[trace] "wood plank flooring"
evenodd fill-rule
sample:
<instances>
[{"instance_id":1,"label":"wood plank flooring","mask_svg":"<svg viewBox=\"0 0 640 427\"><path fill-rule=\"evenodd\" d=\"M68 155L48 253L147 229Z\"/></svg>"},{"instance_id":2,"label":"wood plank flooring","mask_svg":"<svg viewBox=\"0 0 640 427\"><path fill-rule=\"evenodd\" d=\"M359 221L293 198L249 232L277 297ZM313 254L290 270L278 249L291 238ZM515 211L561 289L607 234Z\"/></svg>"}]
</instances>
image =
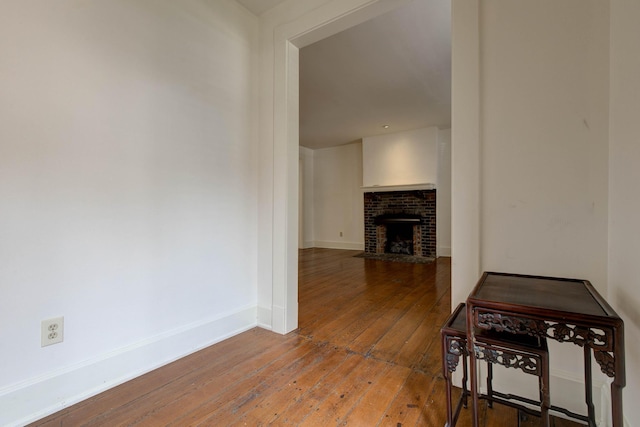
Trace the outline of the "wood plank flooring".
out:
<instances>
[{"instance_id":1,"label":"wood plank flooring","mask_svg":"<svg viewBox=\"0 0 640 427\"><path fill-rule=\"evenodd\" d=\"M439 329L450 311L450 258L440 258L432 264L409 264L357 258L354 251L319 249L300 250L299 291L299 329L285 336L256 328L226 340L59 412L33 424L42 427L65 426L333 426L443 426L445 422L445 405L444 382L441 372ZM516 410L495 404L493 409L481 408L483 427L517 426ZM470 426L469 410L463 410L457 426ZM534 418L521 422L523 427L539 425L539 420ZM571 422L554 419L554 426L576 426Z\"/></svg>"}]
</instances>

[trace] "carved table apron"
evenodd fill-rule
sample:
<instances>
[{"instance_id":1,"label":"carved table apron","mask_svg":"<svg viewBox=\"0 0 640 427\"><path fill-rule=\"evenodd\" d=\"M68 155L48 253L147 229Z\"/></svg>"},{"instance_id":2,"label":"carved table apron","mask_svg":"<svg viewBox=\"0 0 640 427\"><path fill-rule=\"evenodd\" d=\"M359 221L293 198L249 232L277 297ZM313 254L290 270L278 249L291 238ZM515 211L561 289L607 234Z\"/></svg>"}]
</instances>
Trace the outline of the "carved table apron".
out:
<instances>
[{"instance_id":1,"label":"carved table apron","mask_svg":"<svg viewBox=\"0 0 640 427\"><path fill-rule=\"evenodd\" d=\"M623 427L622 390L625 384L624 340L623 321L587 280L582 280L485 272L467 298L467 331L470 362L471 391L473 406L473 426L478 427L478 386L475 355L473 349L476 328L545 337L559 341L573 343L584 348L585 368L585 392L590 425L596 425L591 393L591 350L602 372L613 379L611 386L612 418L613 427Z\"/></svg>"}]
</instances>

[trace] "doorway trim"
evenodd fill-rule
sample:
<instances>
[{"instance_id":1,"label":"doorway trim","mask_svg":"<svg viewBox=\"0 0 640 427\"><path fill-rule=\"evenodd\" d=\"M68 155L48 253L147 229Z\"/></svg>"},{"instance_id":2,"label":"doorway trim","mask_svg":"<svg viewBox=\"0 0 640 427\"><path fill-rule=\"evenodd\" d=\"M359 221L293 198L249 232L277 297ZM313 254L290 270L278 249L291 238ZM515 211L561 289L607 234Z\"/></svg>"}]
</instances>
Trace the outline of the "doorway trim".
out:
<instances>
[{"instance_id":1,"label":"doorway trim","mask_svg":"<svg viewBox=\"0 0 640 427\"><path fill-rule=\"evenodd\" d=\"M290 22L275 27L274 33L273 128L273 208L271 243L272 254L271 283L271 330L284 334L298 328L298 269L297 262L298 240L298 195L299 139L298 135L299 107L298 83L299 79L299 49L406 4L412 0L342 0L327 3L300 16Z\"/></svg>"}]
</instances>

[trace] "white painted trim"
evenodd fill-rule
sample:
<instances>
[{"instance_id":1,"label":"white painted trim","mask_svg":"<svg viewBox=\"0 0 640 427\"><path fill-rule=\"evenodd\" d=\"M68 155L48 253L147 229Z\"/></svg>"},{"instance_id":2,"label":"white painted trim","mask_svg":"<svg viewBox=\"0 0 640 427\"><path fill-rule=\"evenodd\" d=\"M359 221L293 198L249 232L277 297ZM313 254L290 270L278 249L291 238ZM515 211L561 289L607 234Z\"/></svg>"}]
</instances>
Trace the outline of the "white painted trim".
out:
<instances>
[{"instance_id":1,"label":"white painted trim","mask_svg":"<svg viewBox=\"0 0 640 427\"><path fill-rule=\"evenodd\" d=\"M287 329L286 324L287 319L286 318L287 310L282 306L274 304L272 310L272 330L279 333L284 334L282 331Z\"/></svg>"},{"instance_id":2,"label":"white painted trim","mask_svg":"<svg viewBox=\"0 0 640 427\"><path fill-rule=\"evenodd\" d=\"M585 384L584 377L573 372L566 371L562 370L552 369L550 373L550 388L552 392L552 404L562 407L566 405L563 401L558 401L558 398L565 398L579 402L584 403L584 399L574 399L576 395L584 397ZM608 384L595 375L592 381L592 392L594 404L596 411L596 425L601 426L609 425L605 420L606 416L610 413L610 406L603 406L601 403L605 401L608 394ZM582 405L581 410L572 408L575 412L587 415L586 403ZM554 413L553 415L562 418L571 420L572 419L563 415Z\"/></svg>"},{"instance_id":3,"label":"white painted trim","mask_svg":"<svg viewBox=\"0 0 640 427\"><path fill-rule=\"evenodd\" d=\"M399 191L403 191L426 190L432 190L436 189L436 185L432 183L420 183L422 184L402 185L388 185L380 186L360 187L365 192L376 192Z\"/></svg>"},{"instance_id":4,"label":"white painted trim","mask_svg":"<svg viewBox=\"0 0 640 427\"><path fill-rule=\"evenodd\" d=\"M299 153L298 136L298 48L290 42L288 38L282 34L281 26L275 29L274 42L274 86L273 169L273 211L271 253L272 257L272 275L271 279L272 313L271 327L273 331L285 334L297 328L298 314L297 296L298 206Z\"/></svg>"},{"instance_id":5,"label":"white painted trim","mask_svg":"<svg viewBox=\"0 0 640 427\"><path fill-rule=\"evenodd\" d=\"M610 426L612 416L611 411L611 394L610 390L612 380L610 378L606 383L602 383L600 390L600 406L603 411L598 422L599 426ZM631 423L623 412L623 423L624 427L632 427Z\"/></svg>"},{"instance_id":6,"label":"white painted trim","mask_svg":"<svg viewBox=\"0 0 640 427\"><path fill-rule=\"evenodd\" d=\"M452 255L452 308L465 299L479 278L481 271L481 177L481 130L480 103L481 99L480 80L480 51L481 43L480 18L480 0L452 0L452 125L451 129L452 181L451 197L452 209L451 237Z\"/></svg>"},{"instance_id":7,"label":"white painted trim","mask_svg":"<svg viewBox=\"0 0 640 427\"><path fill-rule=\"evenodd\" d=\"M250 306L212 318L175 329L92 359L0 390L0 425L7 427L24 425L35 421L104 391L228 338L257 326L257 307Z\"/></svg>"},{"instance_id":8,"label":"white painted trim","mask_svg":"<svg viewBox=\"0 0 640 427\"><path fill-rule=\"evenodd\" d=\"M332 249L357 250L364 251L364 242L351 242L329 241L314 241L314 247Z\"/></svg>"},{"instance_id":9,"label":"white painted trim","mask_svg":"<svg viewBox=\"0 0 640 427\"><path fill-rule=\"evenodd\" d=\"M272 330L272 309L269 307L263 307L257 306L257 326L264 329L268 330Z\"/></svg>"}]
</instances>

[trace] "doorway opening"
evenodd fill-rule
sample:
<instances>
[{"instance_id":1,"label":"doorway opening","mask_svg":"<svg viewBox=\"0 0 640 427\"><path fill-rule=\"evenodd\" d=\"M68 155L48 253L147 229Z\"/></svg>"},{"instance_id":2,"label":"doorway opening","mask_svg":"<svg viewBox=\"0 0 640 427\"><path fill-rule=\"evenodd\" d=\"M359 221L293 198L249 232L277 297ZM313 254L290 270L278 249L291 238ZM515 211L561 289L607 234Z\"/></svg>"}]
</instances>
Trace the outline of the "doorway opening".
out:
<instances>
[{"instance_id":1,"label":"doorway opening","mask_svg":"<svg viewBox=\"0 0 640 427\"><path fill-rule=\"evenodd\" d=\"M300 149L298 136L299 104L298 92L299 82L299 49L321 40L388 12L398 9L413 2L409 1L399 1L392 4L388 2L370 2L356 7L345 5L328 4L310 13L304 18L286 25L276 31L274 49L275 61L274 128L274 182L273 271L272 294L273 300L272 309L273 329L279 332L289 332L297 327L297 259L298 247L307 240L317 241L318 237L298 239L298 233L308 228L304 224L305 214L300 214L299 209L306 210L305 203L298 200L305 195L298 187L300 179L299 170ZM286 199L286 207L281 208L276 205ZM393 79L393 75L387 75L388 79Z\"/></svg>"}]
</instances>

